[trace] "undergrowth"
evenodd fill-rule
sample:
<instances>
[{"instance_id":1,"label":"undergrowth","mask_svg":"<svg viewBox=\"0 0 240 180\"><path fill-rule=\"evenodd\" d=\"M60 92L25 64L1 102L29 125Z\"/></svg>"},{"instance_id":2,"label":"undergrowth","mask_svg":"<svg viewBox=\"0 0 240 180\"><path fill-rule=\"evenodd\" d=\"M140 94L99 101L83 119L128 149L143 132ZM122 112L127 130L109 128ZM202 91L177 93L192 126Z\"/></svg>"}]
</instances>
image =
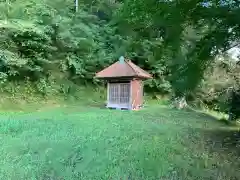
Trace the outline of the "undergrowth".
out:
<instances>
[{"instance_id":1,"label":"undergrowth","mask_svg":"<svg viewBox=\"0 0 240 180\"><path fill-rule=\"evenodd\" d=\"M43 80L42 81L32 82L28 81L20 82L14 82L8 83L3 86L1 86L0 91L1 96L0 99L0 110L4 111L5 109L10 111L15 110L25 111L44 108L49 107L63 106L67 104L77 104L86 105L93 104L91 105L102 103L106 100L106 91L104 86L83 85L78 85L66 80L47 82Z\"/></svg>"}]
</instances>

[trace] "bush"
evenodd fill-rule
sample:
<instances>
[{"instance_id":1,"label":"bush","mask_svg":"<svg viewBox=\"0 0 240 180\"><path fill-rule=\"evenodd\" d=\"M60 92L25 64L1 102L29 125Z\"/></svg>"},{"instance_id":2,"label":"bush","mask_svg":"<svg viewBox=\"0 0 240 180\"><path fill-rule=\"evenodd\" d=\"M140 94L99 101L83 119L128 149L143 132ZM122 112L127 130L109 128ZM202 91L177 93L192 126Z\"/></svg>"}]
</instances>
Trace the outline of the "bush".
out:
<instances>
[{"instance_id":1,"label":"bush","mask_svg":"<svg viewBox=\"0 0 240 180\"><path fill-rule=\"evenodd\" d=\"M240 89L238 90L233 90L232 95L231 93L231 97L229 112L229 120L235 120L239 118L240 116Z\"/></svg>"}]
</instances>

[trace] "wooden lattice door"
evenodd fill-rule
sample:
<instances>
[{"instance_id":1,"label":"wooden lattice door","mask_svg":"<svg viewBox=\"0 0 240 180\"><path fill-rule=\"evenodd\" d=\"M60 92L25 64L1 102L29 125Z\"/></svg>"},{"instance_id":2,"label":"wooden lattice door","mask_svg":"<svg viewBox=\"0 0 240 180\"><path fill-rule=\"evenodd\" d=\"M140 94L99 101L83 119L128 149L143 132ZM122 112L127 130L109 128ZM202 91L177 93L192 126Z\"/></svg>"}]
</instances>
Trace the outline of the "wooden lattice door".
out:
<instances>
[{"instance_id":1,"label":"wooden lattice door","mask_svg":"<svg viewBox=\"0 0 240 180\"><path fill-rule=\"evenodd\" d=\"M111 106L112 105L118 104L119 100L119 85L116 83L109 83L108 86L108 102Z\"/></svg>"},{"instance_id":2,"label":"wooden lattice door","mask_svg":"<svg viewBox=\"0 0 240 180\"><path fill-rule=\"evenodd\" d=\"M121 83L120 85L119 83L119 87L120 95L119 100L120 104L129 105L130 95L130 83Z\"/></svg>"},{"instance_id":3,"label":"wooden lattice door","mask_svg":"<svg viewBox=\"0 0 240 180\"><path fill-rule=\"evenodd\" d=\"M113 107L117 107L128 108L130 104L130 83L109 83L108 92L108 105Z\"/></svg>"}]
</instances>

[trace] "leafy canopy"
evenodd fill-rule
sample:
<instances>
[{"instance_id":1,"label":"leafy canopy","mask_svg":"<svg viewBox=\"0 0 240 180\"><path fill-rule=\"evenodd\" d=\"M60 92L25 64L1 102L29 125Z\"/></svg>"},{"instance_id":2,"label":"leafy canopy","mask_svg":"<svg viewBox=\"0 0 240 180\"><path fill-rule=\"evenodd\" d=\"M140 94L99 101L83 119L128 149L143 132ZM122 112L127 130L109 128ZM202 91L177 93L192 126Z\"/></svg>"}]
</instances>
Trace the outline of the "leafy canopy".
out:
<instances>
[{"instance_id":1,"label":"leafy canopy","mask_svg":"<svg viewBox=\"0 0 240 180\"><path fill-rule=\"evenodd\" d=\"M169 58L168 65L171 71L171 83L177 96L182 96L196 89L203 77L205 69L213 62L215 56L220 53L224 53L228 49L238 43L240 35L240 23L239 18L240 14L239 1L199 1L194 0L188 1L180 1L130 0L126 0L121 10L122 19L125 19L131 27L133 31L139 31L141 36L145 38L156 38L161 39L162 43L158 48L161 53L160 58L166 56ZM141 33L150 29L153 29L156 33L151 36L147 36Z\"/></svg>"}]
</instances>

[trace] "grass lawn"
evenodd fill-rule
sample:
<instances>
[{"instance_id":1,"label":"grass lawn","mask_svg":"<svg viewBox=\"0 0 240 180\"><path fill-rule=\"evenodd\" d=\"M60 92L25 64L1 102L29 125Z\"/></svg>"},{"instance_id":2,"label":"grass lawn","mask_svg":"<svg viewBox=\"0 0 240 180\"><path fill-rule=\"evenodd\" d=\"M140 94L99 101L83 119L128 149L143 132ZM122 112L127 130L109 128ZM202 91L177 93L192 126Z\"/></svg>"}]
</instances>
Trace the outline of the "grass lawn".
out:
<instances>
[{"instance_id":1,"label":"grass lawn","mask_svg":"<svg viewBox=\"0 0 240 180\"><path fill-rule=\"evenodd\" d=\"M227 126L211 117L204 114L174 110L166 107L149 107L141 111L134 112L102 109L95 107L75 107L60 107L42 111L29 113L15 113L5 112L0 114L0 179L7 180L31 180L35 179L40 180L70 180L85 179L90 180L94 179L98 180L103 179L134 179L138 180L155 179L160 179L167 180L172 179L193 180L197 179L228 180L236 180L240 178L240 168L239 149L236 142L236 135L237 128Z\"/></svg>"}]
</instances>

